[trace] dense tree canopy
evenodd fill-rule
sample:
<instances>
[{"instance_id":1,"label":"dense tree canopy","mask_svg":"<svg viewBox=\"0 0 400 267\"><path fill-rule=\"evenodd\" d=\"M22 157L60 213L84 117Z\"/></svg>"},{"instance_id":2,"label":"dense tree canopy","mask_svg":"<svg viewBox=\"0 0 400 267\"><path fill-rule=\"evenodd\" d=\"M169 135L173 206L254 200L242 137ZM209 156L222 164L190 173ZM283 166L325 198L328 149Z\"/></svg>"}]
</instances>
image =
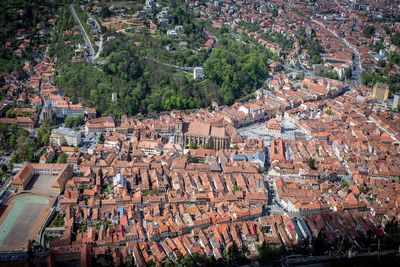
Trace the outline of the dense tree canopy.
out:
<instances>
[{"instance_id":1,"label":"dense tree canopy","mask_svg":"<svg viewBox=\"0 0 400 267\"><path fill-rule=\"evenodd\" d=\"M389 56L389 61L394 64L400 64L400 53L398 52L392 52Z\"/></svg>"},{"instance_id":2,"label":"dense tree canopy","mask_svg":"<svg viewBox=\"0 0 400 267\"><path fill-rule=\"evenodd\" d=\"M29 137L29 132L15 125L0 124L0 151L6 151L13 150L11 157L10 163L20 163L26 161L32 162L37 161L39 155L35 154L36 150L41 146L45 146L48 144L52 125L52 122L48 121L48 122L43 123L39 129L37 138Z\"/></svg>"},{"instance_id":3,"label":"dense tree canopy","mask_svg":"<svg viewBox=\"0 0 400 267\"><path fill-rule=\"evenodd\" d=\"M283 33L275 32L271 31L270 33L263 34L263 38L267 40L271 41L279 45L279 47L283 49L284 51L288 51L292 50L294 45L292 40L289 39L282 34Z\"/></svg>"},{"instance_id":4,"label":"dense tree canopy","mask_svg":"<svg viewBox=\"0 0 400 267\"><path fill-rule=\"evenodd\" d=\"M322 59L321 54L325 52L323 48L316 39L312 38L301 38L300 41L301 45L308 50L309 55L313 64L318 64L322 63Z\"/></svg>"},{"instance_id":5,"label":"dense tree canopy","mask_svg":"<svg viewBox=\"0 0 400 267\"><path fill-rule=\"evenodd\" d=\"M400 76L398 75L388 75L387 70L384 69L382 72L366 71L363 72L361 76L361 82L365 85L372 87L373 86L378 82L381 82L389 84L389 89L390 87L391 92L395 93L400 92Z\"/></svg>"},{"instance_id":6,"label":"dense tree canopy","mask_svg":"<svg viewBox=\"0 0 400 267\"><path fill-rule=\"evenodd\" d=\"M75 128L79 126L83 125L84 121L84 117L81 115L80 115L76 117L72 117L66 118L64 122L66 127L73 128Z\"/></svg>"},{"instance_id":7,"label":"dense tree canopy","mask_svg":"<svg viewBox=\"0 0 400 267\"><path fill-rule=\"evenodd\" d=\"M57 162L61 164L63 164L67 163L67 161L68 157L66 153L61 153L58 158Z\"/></svg>"},{"instance_id":8,"label":"dense tree canopy","mask_svg":"<svg viewBox=\"0 0 400 267\"><path fill-rule=\"evenodd\" d=\"M234 100L252 92L263 84L268 72L268 60L273 54L259 47L253 48L239 41L236 41L222 36L220 39L220 45L216 48L214 50L211 56L205 63L204 68L206 77L210 79L220 87L221 101L227 105L233 104Z\"/></svg>"},{"instance_id":9,"label":"dense tree canopy","mask_svg":"<svg viewBox=\"0 0 400 267\"><path fill-rule=\"evenodd\" d=\"M101 113L107 113L119 116L123 114L150 113L166 110L179 109L190 109L208 106L214 101L226 104L232 104L234 100L250 94L253 90L261 86L267 74L268 59L273 55L263 48L233 40L231 37L221 37L218 45L208 57L206 52L201 49L195 57L181 57L186 59L180 62L179 52L172 55L161 53L156 58L154 54L161 47L160 43L169 41L162 36L152 36L147 31L134 37L115 33L116 39L106 44L103 51L103 56L106 60L106 64L95 67L86 63L75 64L69 61L67 56L58 62L57 75L57 84L66 95L82 101L85 105L94 107ZM205 61L204 66L207 80L201 81L194 81L191 72L177 69L169 64L187 64L192 67L200 64ZM118 96L118 102L111 102L111 95L114 91Z\"/></svg>"},{"instance_id":10,"label":"dense tree canopy","mask_svg":"<svg viewBox=\"0 0 400 267\"><path fill-rule=\"evenodd\" d=\"M25 61L29 61L33 59L34 55L38 53L36 46L47 43L48 32L44 31L38 34L41 30L41 28L37 27L39 22L43 23L44 26L48 26L47 21L55 14L51 11L57 7L57 1L39 0L34 0L30 1L26 0L2 0L0 3L0 74L1 74L13 71L22 72L22 67ZM22 50L21 48L19 56L15 52L24 40L24 38L14 38L17 37L27 37L30 41L29 46Z\"/></svg>"},{"instance_id":11,"label":"dense tree canopy","mask_svg":"<svg viewBox=\"0 0 400 267\"><path fill-rule=\"evenodd\" d=\"M371 38L374 34L376 30L374 26L368 26L364 28L363 32L364 36L365 36L369 38Z\"/></svg>"},{"instance_id":12,"label":"dense tree canopy","mask_svg":"<svg viewBox=\"0 0 400 267\"><path fill-rule=\"evenodd\" d=\"M393 44L399 47L400 47L400 31L392 35L391 39L392 39Z\"/></svg>"}]
</instances>

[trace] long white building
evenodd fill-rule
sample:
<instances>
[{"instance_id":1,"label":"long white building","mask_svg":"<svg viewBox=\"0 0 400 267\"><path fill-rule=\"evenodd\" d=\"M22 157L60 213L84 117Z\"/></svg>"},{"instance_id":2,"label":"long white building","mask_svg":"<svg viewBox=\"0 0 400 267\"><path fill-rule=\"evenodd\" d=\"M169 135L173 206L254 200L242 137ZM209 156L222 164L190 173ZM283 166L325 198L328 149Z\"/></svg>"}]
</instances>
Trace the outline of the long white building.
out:
<instances>
[{"instance_id":1,"label":"long white building","mask_svg":"<svg viewBox=\"0 0 400 267\"><path fill-rule=\"evenodd\" d=\"M65 145L72 146L78 146L81 142L81 134L77 131L75 131L69 128L59 128L57 129L53 129L51 133L50 139L50 143L54 146L61 146Z\"/></svg>"}]
</instances>

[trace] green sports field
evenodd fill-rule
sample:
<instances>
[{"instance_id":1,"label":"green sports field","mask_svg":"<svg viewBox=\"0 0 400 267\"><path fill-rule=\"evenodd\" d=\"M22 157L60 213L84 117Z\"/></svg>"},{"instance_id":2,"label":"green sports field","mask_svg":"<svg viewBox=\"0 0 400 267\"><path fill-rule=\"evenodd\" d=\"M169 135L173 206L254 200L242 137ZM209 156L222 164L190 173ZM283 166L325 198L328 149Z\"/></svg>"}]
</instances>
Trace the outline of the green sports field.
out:
<instances>
[{"instance_id":1,"label":"green sports field","mask_svg":"<svg viewBox=\"0 0 400 267\"><path fill-rule=\"evenodd\" d=\"M13 199L5 212L2 216L7 216L2 221L0 225L0 246L18 246L25 243L30 237L39 220L43 212L50 202L44 197L29 194L25 195L24 194L18 196Z\"/></svg>"}]
</instances>

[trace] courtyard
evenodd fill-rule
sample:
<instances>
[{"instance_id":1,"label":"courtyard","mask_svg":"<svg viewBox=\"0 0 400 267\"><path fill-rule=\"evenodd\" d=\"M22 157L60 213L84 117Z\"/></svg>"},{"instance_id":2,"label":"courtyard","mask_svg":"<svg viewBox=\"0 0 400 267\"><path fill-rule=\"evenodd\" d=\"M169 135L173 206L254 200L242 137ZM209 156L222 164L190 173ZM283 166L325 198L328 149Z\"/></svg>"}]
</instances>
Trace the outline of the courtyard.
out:
<instances>
[{"instance_id":1,"label":"courtyard","mask_svg":"<svg viewBox=\"0 0 400 267\"><path fill-rule=\"evenodd\" d=\"M53 195L52 191L51 193L51 188L52 184L56 181L57 177L58 176L52 175L34 175L36 176L32 177L25 190L33 193L37 193L49 195Z\"/></svg>"}]
</instances>

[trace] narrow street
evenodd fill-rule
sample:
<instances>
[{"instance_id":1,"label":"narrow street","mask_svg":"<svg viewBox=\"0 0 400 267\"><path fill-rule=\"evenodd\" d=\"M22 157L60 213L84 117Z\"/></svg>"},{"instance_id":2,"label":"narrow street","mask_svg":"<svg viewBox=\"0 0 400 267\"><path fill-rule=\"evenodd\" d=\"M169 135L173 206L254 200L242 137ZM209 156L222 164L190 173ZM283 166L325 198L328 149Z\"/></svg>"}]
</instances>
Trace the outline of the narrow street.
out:
<instances>
[{"instance_id":1,"label":"narrow street","mask_svg":"<svg viewBox=\"0 0 400 267\"><path fill-rule=\"evenodd\" d=\"M323 23L314 19L311 19L313 22L326 29L327 30L338 39L338 40L349 48L353 50L353 56L354 54L353 61L353 65L354 83L356 85L360 85L361 83L361 75L362 69L360 55L357 49L344 38L338 36L338 34L334 31L325 26Z\"/></svg>"},{"instance_id":2,"label":"narrow street","mask_svg":"<svg viewBox=\"0 0 400 267\"><path fill-rule=\"evenodd\" d=\"M13 177L12 175L8 175L7 179L5 180L0 189L0 203L6 202L9 196L9 192L7 195L7 191L11 183Z\"/></svg>"}]
</instances>

